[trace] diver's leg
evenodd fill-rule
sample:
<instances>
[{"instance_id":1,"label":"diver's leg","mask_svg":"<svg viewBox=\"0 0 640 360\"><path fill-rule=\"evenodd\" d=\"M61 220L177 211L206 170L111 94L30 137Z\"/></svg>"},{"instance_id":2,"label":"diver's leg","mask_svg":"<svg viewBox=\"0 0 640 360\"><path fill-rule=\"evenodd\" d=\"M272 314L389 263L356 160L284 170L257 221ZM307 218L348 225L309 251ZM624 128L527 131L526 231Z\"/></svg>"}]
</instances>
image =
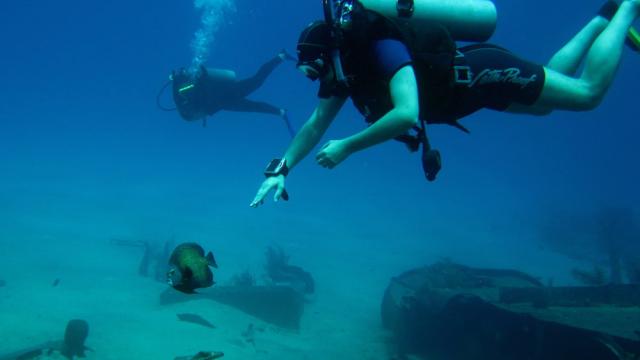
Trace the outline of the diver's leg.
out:
<instances>
[{"instance_id":1,"label":"diver's leg","mask_svg":"<svg viewBox=\"0 0 640 360\"><path fill-rule=\"evenodd\" d=\"M538 113L543 109L553 110L557 109L579 111L590 110L596 107L601 101L612 82L620 61L627 32L633 22L640 14L640 0L627 0L622 3L618 11L605 29L598 36L589 50L585 60L585 68L579 78L572 78L550 68L545 68L545 83L539 99L533 107L538 109L532 109L532 113Z\"/></svg>"},{"instance_id":2,"label":"diver's leg","mask_svg":"<svg viewBox=\"0 0 640 360\"><path fill-rule=\"evenodd\" d=\"M598 16L593 19L564 46L552 56L547 65L548 68L566 75L574 75L587 54L592 45L597 38L608 25L610 21L601 16Z\"/></svg>"},{"instance_id":3,"label":"diver's leg","mask_svg":"<svg viewBox=\"0 0 640 360\"><path fill-rule=\"evenodd\" d=\"M566 75L574 75L593 43L604 29L606 28L610 21L616 13L619 7L618 3L613 0L607 0L601 7L598 12L597 16L593 19L550 59L546 67Z\"/></svg>"},{"instance_id":4,"label":"diver's leg","mask_svg":"<svg viewBox=\"0 0 640 360\"><path fill-rule=\"evenodd\" d=\"M282 54L279 54L273 58L262 65L254 75L248 78L241 80L237 81L234 86L235 94L240 97L245 97L247 96L262 86L267 77L274 71L277 66L281 64L284 60Z\"/></svg>"},{"instance_id":5,"label":"diver's leg","mask_svg":"<svg viewBox=\"0 0 640 360\"><path fill-rule=\"evenodd\" d=\"M286 113L286 110L274 106L264 102L259 102L246 99L241 99L225 105L224 110L238 112L248 112L261 113L275 115L283 117Z\"/></svg>"}]
</instances>

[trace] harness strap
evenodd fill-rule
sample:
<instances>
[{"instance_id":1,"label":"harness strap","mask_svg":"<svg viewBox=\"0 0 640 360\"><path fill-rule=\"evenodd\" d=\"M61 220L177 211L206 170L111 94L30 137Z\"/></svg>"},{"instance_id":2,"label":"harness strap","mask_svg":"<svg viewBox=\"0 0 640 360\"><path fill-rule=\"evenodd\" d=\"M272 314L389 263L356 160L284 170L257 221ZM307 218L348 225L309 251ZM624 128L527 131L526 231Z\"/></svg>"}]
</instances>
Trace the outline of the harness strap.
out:
<instances>
[{"instance_id":1,"label":"harness strap","mask_svg":"<svg viewBox=\"0 0 640 360\"><path fill-rule=\"evenodd\" d=\"M419 126L414 126L412 129L416 134L405 133L394 139L405 144L412 153L419 150L421 143L423 146L423 151L429 151L431 148L426 132L426 120L421 117ZM465 58L464 53L459 50L456 50L456 54L453 60L453 81L455 86L466 86L472 82L474 75ZM471 133L468 129L459 123L458 119L452 118L446 123L466 133Z\"/></svg>"},{"instance_id":2,"label":"harness strap","mask_svg":"<svg viewBox=\"0 0 640 360\"><path fill-rule=\"evenodd\" d=\"M396 5L396 9L398 13L399 16L402 17L408 18L412 16L414 12L414 1L412 0L398 0Z\"/></svg>"},{"instance_id":3,"label":"harness strap","mask_svg":"<svg viewBox=\"0 0 640 360\"><path fill-rule=\"evenodd\" d=\"M457 85L466 85L470 84L473 80L473 73L471 69L468 65L466 61L464 53L457 49L453 62L454 83Z\"/></svg>"},{"instance_id":4,"label":"harness strap","mask_svg":"<svg viewBox=\"0 0 640 360\"><path fill-rule=\"evenodd\" d=\"M464 53L457 48L456 53L453 62L453 78L454 86L468 86L473 80L474 76L473 72L471 68L468 64L465 57ZM471 133L468 129L460 124L457 118L452 117L448 123L452 126L466 133Z\"/></svg>"}]
</instances>

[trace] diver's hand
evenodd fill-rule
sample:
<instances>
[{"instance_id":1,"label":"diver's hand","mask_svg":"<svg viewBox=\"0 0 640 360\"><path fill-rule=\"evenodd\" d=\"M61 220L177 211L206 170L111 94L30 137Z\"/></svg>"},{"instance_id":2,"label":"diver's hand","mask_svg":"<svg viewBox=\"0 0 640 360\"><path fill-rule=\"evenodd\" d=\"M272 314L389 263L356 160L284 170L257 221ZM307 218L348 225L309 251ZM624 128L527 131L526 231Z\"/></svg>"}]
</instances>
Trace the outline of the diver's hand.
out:
<instances>
[{"instance_id":1,"label":"diver's hand","mask_svg":"<svg viewBox=\"0 0 640 360\"><path fill-rule=\"evenodd\" d=\"M345 140L330 140L323 146L316 156L316 160L319 165L326 168L332 169L348 157L352 153L349 149Z\"/></svg>"},{"instance_id":2,"label":"diver's hand","mask_svg":"<svg viewBox=\"0 0 640 360\"><path fill-rule=\"evenodd\" d=\"M269 192L273 189L275 189L274 202L277 202L281 198L285 200L289 199L287 194L286 196L285 183L285 179L284 175L279 175L266 178L262 184L255 197L249 206L255 208L264 203L264 199Z\"/></svg>"}]
</instances>

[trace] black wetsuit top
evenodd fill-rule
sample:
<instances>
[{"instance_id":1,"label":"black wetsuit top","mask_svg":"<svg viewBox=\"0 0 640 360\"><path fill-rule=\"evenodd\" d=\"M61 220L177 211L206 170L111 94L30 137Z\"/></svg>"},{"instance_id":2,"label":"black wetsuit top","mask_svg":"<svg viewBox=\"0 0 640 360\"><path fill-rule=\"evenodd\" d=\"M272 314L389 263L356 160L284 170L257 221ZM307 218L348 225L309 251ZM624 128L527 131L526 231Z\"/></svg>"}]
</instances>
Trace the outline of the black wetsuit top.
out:
<instances>
[{"instance_id":1,"label":"black wetsuit top","mask_svg":"<svg viewBox=\"0 0 640 360\"><path fill-rule=\"evenodd\" d=\"M254 112L282 116L280 108L265 102L255 101L245 98L264 84L264 82L277 66L284 61L277 56L262 65L259 69L253 76L240 80L228 77L217 77L209 75L204 83L205 111L207 115L212 115L221 110L244 112Z\"/></svg>"},{"instance_id":2,"label":"black wetsuit top","mask_svg":"<svg viewBox=\"0 0 640 360\"><path fill-rule=\"evenodd\" d=\"M455 84L446 102L436 102L437 106L428 105L426 90L429 79L417 79L420 99L420 117L430 123L450 123L473 113L483 107L503 112L512 104L532 105L538 98L543 88L545 76L543 67L518 58L510 52L499 47L487 44L475 44L458 49L464 56L464 63L471 71L469 82L465 84ZM321 83L318 95L322 99L334 96L351 98L355 105L368 122L374 122L393 108L389 90L389 82L398 70L412 62L409 50L399 39L376 39L364 45L349 51L343 56L343 65L350 85L346 90L329 83Z\"/></svg>"}]
</instances>

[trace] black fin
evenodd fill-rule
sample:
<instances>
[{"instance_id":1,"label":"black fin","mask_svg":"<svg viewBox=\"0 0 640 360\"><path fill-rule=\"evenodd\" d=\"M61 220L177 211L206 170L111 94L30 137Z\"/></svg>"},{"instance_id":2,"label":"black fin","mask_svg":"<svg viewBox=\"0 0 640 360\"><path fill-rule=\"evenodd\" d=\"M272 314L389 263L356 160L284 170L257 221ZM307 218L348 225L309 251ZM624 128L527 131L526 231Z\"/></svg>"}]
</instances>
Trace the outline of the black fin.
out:
<instances>
[{"instance_id":1,"label":"black fin","mask_svg":"<svg viewBox=\"0 0 640 360\"><path fill-rule=\"evenodd\" d=\"M208 265L214 267L214 268L218 268L217 262L216 261L212 253L213 252L209 252L206 257L207 263L208 261Z\"/></svg>"},{"instance_id":2,"label":"black fin","mask_svg":"<svg viewBox=\"0 0 640 360\"><path fill-rule=\"evenodd\" d=\"M450 124L452 125L452 126L468 134L470 134L470 132L467 128L462 125L456 120Z\"/></svg>"}]
</instances>

